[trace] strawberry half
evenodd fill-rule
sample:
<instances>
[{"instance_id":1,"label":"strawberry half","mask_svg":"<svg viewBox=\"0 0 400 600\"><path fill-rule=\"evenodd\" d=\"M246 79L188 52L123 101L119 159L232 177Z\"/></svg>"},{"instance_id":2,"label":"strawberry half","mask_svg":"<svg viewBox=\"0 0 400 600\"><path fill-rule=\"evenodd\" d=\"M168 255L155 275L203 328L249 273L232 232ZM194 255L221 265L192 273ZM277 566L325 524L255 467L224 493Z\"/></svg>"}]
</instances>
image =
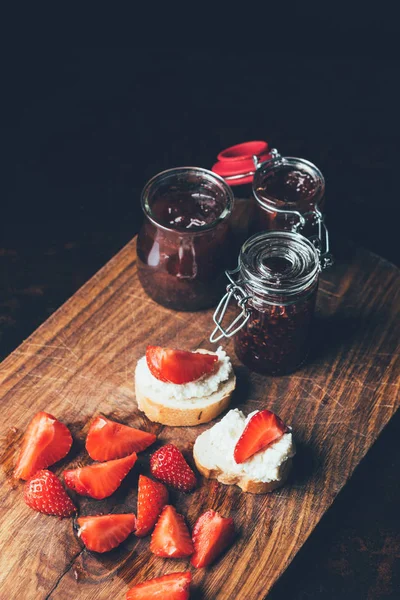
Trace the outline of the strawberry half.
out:
<instances>
[{"instance_id":1,"label":"strawberry half","mask_svg":"<svg viewBox=\"0 0 400 600\"><path fill-rule=\"evenodd\" d=\"M193 490L196 485L196 478L194 473L185 460L182 454L177 447L172 444L167 444L159 449L151 456L150 463L151 472L156 478L178 490L186 492Z\"/></svg>"},{"instance_id":2,"label":"strawberry half","mask_svg":"<svg viewBox=\"0 0 400 600\"><path fill-rule=\"evenodd\" d=\"M162 483L156 482L140 474L138 485L137 516L136 530L135 532L136 536L141 537L148 535L153 528L163 508L168 503L168 492L166 488Z\"/></svg>"},{"instance_id":3,"label":"strawberry half","mask_svg":"<svg viewBox=\"0 0 400 600\"><path fill-rule=\"evenodd\" d=\"M24 501L32 509L45 514L61 517L70 517L76 510L76 508L62 486L61 482L55 474L47 470L40 470L24 484Z\"/></svg>"},{"instance_id":4,"label":"strawberry half","mask_svg":"<svg viewBox=\"0 0 400 600\"><path fill-rule=\"evenodd\" d=\"M272 443L282 437L289 429L278 416L268 410L264 410L258 412L250 419L236 445L234 451L234 461L239 464L244 462L256 453L264 449Z\"/></svg>"},{"instance_id":5,"label":"strawberry half","mask_svg":"<svg viewBox=\"0 0 400 600\"><path fill-rule=\"evenodd\" d=\"M97 499L102 499L107 497L116 491L125 477L133 467L137 459L136 452L124 458L87 466L71 470L67 470L63 472L64 479L67 486L81 495L88 496Z\"/></svg>"},{"instance_id":6,"label":"strawberry half","mask_svg":"<svg viewBox=\"0 0 400 600\"><path fill-rule=\"evenodd\" d=\"M212 563L230 544L234 537L235 532L233 519L221 517L216 511L210 509L200 516L194 527L192 537L194 548L194 553L191 559L191 563L194 567L199 568L205 567Z\"/></svg>"},{"instance_id":7,"label":"strawberry half","mask_svg":"<svg viewBox=\"0 0 400 600\"><path fill-rule=\"evenodd\" d=\"M93 460L106 461L124 457L134 452L141 452L157 440L155 435L110 420L102 416L98 416L91 424L86 440L86 449L89 455Z\"/></svg>"},{"instance_id":8,"label":"strawberry half","mask_svg":"<svg viewBox=\"0 0 400 600\"><path fill-rule=\"evenodd\" d=\"M148 367L154 377L164 382L178 384L182 384L194 381L198 379L204 375L212 372L218 360L218 356L214 354L207 354L178 350L156 346L148 346L146 350L146 359Z\"/></svg>"},{"instance_id":9,"label":"strawberry half","mask_svg":"<svg viewBox=\"0 0 400 600\"><path fill-rule=\"evenodd\" d=\"M80 528L78 533L86 547L90 550L101 553L106 552L116 547L120 544L134 531L136 519L134 514L110 514L106 515L81 517L76 520Z\"/></svg>"},{"instance_id":10,"label":"strawberry half","mask_svg":"<svg viewBox=\"0 0 400 600\"><path fill-rule=\"evenodd\" d=\"M177 572L171 574L149 580L135 586L129 590L126 595L126 600L183 600L189 600L189 588L191 580L191 572Z\"/></svg>"},{"instance_id":11,"label":"strawberry half","mask_svg":"<svg viewBox=\"0 0 400 600\"><path fill-rule=\"evenodd\" d=\"M164 508L157 522L151 538L150 548L151 552L157 556L179 558L190 556L194 550L192 541L185 521L182 515L178 514L173 506L167 505Z\"/></svg>"},{"instance_id":12,"label":"strawberry half","mask_svg":"<svg viewBox=\"0 0 400 600\"><path fill-rule=\"evenodd\" d=\"M14 477L25 480L32 476L37 471L51 465L65 457L68 453L72 444L72 437L70 432L67 427L53 416L45 412L39 412L34 417L29 424L23 439L22 444L14 472Z\"/></svg>"}]
</instances>

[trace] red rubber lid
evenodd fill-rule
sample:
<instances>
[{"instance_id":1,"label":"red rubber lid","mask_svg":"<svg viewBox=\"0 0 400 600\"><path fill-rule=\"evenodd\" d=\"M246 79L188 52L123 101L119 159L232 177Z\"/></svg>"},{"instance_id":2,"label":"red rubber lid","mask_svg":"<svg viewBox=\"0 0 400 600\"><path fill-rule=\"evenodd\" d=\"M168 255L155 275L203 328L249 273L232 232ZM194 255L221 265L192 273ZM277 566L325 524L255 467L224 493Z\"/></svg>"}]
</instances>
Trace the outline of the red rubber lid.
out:
<instances>
[{"instance_id":1,"label":"red rubber lid","mask_svg":"<svg viewBox=\"0 0 400 600\"><path fill-rule=\"evenodd\" d=\"M227 183L231 186L246 184L252 182L255 169L253 158L254 154L260 163L272 157L269 151L268 143L264 141L250 141L232 146L220 152L217 157L218 161L212 166L212 171L226 179Z\"/></svg>"}]
</instances>

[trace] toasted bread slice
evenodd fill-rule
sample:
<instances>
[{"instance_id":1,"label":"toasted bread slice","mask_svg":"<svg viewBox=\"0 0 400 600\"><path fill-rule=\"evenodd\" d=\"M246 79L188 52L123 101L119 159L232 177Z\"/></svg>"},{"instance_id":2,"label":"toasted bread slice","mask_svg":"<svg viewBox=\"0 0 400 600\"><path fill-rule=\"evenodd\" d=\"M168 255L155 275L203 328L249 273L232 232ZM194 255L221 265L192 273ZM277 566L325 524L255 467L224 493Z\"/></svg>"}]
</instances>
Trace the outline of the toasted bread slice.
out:
<instances>
[{"instance_id":1,"label":"toasted bread slice","mask_svg":"<svg viewBox=\"0 0 400 600\"><path fill-rule=\"evenodd\" d=\"M206 397L199 397L183 400L165 400L159 396L152 395L152 391L141 378L136 370L135 383L136 399L138 404L138 408L145 413L148 418L152 421L171 426L193 426L206 423L217 417L228 407L231 397L236 385L236 378L233 370L227 380L220 383L217 390L213 393ZM200 348L197 352L208 353L212 352Z\"/></svg>"},{"instance_id":2,"label":"toasted bread slice","mask_svg":"<svg viewBox=\"0 0 400 600\"><path fill-rule=\"evenodd\" d=\"M290 473L292 466L292 459L288 459L285 464L282 471L282 477L280 480L265 482L253 480L244 474L240 476L223 472L219 469L213 469L211 470L201 464L201 458L199 458L194 451L194 458L196 466L200 473L205 477L211 479L216 479L220 482L227 485L236 485L242 489L242 491L257 494L266 494L284 485Z\"/></svg>"}]
</instances>

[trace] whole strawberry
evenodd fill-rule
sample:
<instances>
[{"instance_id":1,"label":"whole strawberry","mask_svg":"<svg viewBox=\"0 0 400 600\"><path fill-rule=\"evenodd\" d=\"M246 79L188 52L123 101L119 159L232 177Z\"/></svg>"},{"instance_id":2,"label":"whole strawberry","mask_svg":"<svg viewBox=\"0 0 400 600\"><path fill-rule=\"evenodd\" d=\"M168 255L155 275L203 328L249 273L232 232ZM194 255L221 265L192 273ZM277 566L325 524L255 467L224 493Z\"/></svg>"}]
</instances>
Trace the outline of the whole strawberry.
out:
<instances>
[{"instance_id":1,"label":"whole strawberry","mask_svg":"<svg viewBox=\"0 0 400 600\"><path fill-rule=\"evenodd\" d=\"M159 449L151 456L150 465L153 476L174 488L184 492L189 492L193 490L196 485L196 478L194 473L185 460L182 454L177 447L172 444L167 444Z\"/></svg>"},{"instance_id":2,"label":"whole strawberry","mask_svg":"<svg viewBox=\"0 0 400 600\"><path fill-rule=\"evenodd\" d=\"M38 470L26 483L24 489L24 501L32 509L45 514L63 517L70 517L76 510L76 508L62 486L61 482L56 475L48 470Z\"/></svg>"}]
</instances>

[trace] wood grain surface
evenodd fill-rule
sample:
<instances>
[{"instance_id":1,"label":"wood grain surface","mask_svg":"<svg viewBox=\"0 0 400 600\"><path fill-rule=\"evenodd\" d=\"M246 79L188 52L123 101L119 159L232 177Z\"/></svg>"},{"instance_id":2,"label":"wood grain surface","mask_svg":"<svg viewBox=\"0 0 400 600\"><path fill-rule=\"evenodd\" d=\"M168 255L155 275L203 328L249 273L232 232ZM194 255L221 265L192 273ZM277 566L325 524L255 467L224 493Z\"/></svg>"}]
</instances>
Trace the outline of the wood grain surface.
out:
<instances>
[{"instance_id":1,"label":"wood grain surface","mask_svg":"<svg viewBox=\"0 0 400 600\"><path fill-rule=\"evenodd\" d=\"M84 451L84 442L91 416L100 412L114 419L158 433L160 443L173 440L190 459L192 445L197 435L207 427L169 428L150 423L136 408L132 371L148 342L185 348L212 347L208 341L211 325L211 313L178 313L162 308L147 298L137 281L135 248L133 240L11 355L1 364L1 407L0 600L91 599L122 598L130 585L151 577L188 568L188 561L156 559L149 551L149 538L138 540L133 536L113 552L98 556L83 549L70 520L61 520L32 512L22 501L22 484L12 481L12 471L21 438L30 419L39 410L49 411L70 427L74 437L72 452L54 469L59 474L65 467L90 462ZM211 569L193 571L193 599L263 599L298 551L399 405L399 271L393 265L363 250L355 249L321 278L314 350L307 365L293 375L273 379L250 373L235 360L231 342L227 346L237 371L238 385L232 403L246 412L263 407L272 409L293 426L298 449L293 476L284 488L267 496L253 496L215 482L199 480L198 488L192 495L172 494L172 501L192 525L201 512L211 507L235 518L239 536L230 550ZM81 515L111 511L136 511L137 473L148 471L148 450L116 493L105 501L78 499Z\"/></svg>"}]
</instances>

